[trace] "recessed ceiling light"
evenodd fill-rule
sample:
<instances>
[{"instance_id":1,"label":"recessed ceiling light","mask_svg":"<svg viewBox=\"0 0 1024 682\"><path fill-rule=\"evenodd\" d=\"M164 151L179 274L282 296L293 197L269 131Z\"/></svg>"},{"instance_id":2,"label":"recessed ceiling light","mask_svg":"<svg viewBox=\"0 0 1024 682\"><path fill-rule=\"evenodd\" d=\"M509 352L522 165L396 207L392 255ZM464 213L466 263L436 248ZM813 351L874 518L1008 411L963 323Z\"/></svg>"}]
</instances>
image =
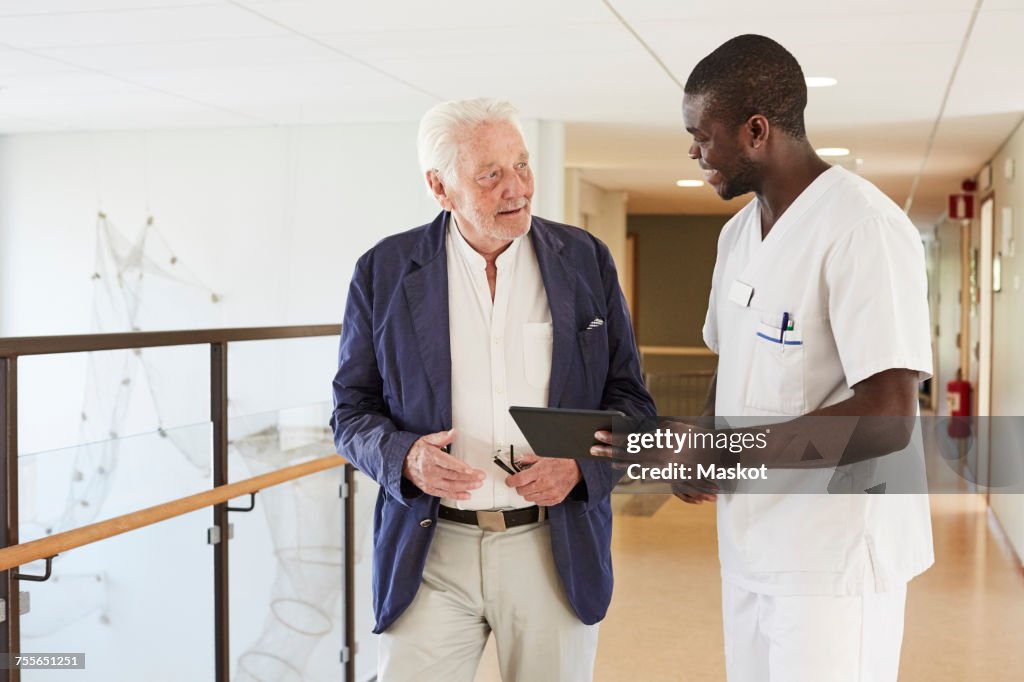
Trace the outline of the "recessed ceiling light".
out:
<instances>
[{"instance_id":1,"label":"recessed ceiling light","mask_svg":"<svg viewBox=\"0 0 1024 682\"><path fill-rule=\"evenodd\" d=\"M822 148L816 149L816 153L820 156L825 157L842 157L850 155L850 150L846 148L834 147L826 147Z\"/></svg>"},{"instance_id":2,"label":"recessed ceiling light","mask_svg":"<svg viewBox=\"0 0 1024 682\"><path fill-rule=\"evenodd\" d=\"M704 182L700 180L694 180L684 179L682 180L678 180L675 184L679 187L694 188L703 186Z\"/></svg>"},{"instance_id":3,"label":"recessed ceiling light","mask_svg":"<svg viewBox=\"0 0 1024 682\"><path fill-rule=\"evenodd\" d=\"M807 76L805 80L807 87L815 88L816 87L828 87L835 86L839 82L835 78L824 76Z\"/></svg>"}]
</instances>

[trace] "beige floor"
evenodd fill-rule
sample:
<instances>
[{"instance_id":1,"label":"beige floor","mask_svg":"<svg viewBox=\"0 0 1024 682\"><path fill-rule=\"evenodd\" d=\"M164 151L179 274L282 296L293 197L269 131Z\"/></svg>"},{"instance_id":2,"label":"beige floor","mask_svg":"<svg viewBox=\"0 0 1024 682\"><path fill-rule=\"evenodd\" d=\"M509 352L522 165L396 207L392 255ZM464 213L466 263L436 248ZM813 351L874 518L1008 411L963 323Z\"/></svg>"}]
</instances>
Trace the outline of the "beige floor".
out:
<instances>
[{"instance_id":1,"label":"beige floor","mask_svg":"<svg viewBox=\"0 0 1024 682\"><path fill-rule=\"evenodd\" d=\"M599 682L681 680L698 682L724 680L720 606L720 591L713 505L694 507L670 499L663 504L651 496L617 495L614 544L616 591L607 619L602 623L595 678ZM901 682L1021 682L1024 678L1024 575L990 527L982 497L971 495L933 495L932 506L937 565L910 584L901 675ZM488 646L476 682L496 682L500 679L492 645Z\"/></svg>"}]
</instances>

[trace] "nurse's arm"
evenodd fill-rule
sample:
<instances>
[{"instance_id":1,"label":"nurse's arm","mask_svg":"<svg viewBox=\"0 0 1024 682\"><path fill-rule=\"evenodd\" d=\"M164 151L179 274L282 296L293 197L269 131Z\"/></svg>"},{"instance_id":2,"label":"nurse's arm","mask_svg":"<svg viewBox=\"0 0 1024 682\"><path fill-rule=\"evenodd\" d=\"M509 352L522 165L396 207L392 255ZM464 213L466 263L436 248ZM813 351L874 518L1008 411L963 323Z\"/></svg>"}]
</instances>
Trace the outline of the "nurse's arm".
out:
<instances>
[{"instance_id":1,"label":"nurse's arm","mask_svg":"<svg viewBox=\"0 0 1024 682\"><path fill-rule=\"evenodd\" d=\"M886 455L906 448L910 441L917 413L918 372L906 369L889 369L878 373L852 386L854 395L847 399L790 421L772 425L766 448L746 450L741 457L743 466L757 467L763 464L770 468L822 468L850 464ZM808 446L813 444L815 457L808 457ZM739 430L761 432L760 428Z\"/></svg>"},{"instance_id":2,"label":"nurse's arm","mask_svg":"<svg viewBox=\"0 0 1024 682\"><path fill-rule=\"evenodd\" d=\"M853 386L854 395L846 400L810 413L816 416L869 416L912 417L916 416L918 407L918 371L906 369L888 369L872 376Z\"/></svg>"}]
</instances>

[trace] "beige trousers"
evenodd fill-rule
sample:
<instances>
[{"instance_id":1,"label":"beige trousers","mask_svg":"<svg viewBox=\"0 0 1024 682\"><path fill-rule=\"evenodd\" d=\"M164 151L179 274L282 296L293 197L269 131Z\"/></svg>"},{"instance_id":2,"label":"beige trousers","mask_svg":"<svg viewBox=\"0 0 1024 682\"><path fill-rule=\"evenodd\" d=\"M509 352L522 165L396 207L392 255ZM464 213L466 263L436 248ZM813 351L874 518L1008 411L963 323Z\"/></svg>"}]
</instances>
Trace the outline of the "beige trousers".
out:
<instances>
[{"instance_id":1,"label":"beige trousers","mask_svg":"<svg viewBox=\"0 0 1024 682\"><path fill-rule=\"evenodd\" d=\"M503 682L591 682L599 627L581 623L568 603L552 558L549 527L546 521L499 532L483 531L474 526L439 520L426 562L422 583L410 607L379 637L378 676L379 682L469 682L473 680L489 634L493 632Z\"/></svg>"}]
</instances>

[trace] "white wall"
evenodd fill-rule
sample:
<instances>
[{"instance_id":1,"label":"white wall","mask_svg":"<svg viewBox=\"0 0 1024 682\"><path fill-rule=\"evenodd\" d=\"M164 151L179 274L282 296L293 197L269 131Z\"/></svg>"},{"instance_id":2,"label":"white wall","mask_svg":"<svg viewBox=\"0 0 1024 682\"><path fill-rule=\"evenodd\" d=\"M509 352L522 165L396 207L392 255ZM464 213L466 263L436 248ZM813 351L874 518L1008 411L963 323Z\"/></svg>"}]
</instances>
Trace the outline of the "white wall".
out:
<instances>
[{"instance_id":1,"label":"white wall","mask_svg":"<svg viewBox=\"0 0 1024 682\"><path fill-rule=\"evenodd\" d=\"M1024 232L1021 227L1024 216L1024 126L1019 126L991 160L991 186L980 188L976 201L976 213L982 200L992 196L995 208L994 250L1002 257L1002 290L993 293L991 407L991 422L981 424L982 434L980 472L983 480L988 480L988 471L1002 481L1017 480L1020 486L1022 435L1021 422L1024 418L1024 355L1020 351L1020 341L1024 334L1024 249ZM959 299L961 291L959 256L961 237L959 224L943 223L936 230L940 253L939 278L941 290L938 373L941 400L938 409L946 415L945 386L959 365L959 351L954 347L956 331L960 331ZM1024 558L1024 494L999 494L994 488L989 500L993 511L1019 557ZM980 304L966 332L970 362L964 373L965 378L975 377L978 365L975 350L979 335ZM979 248L979 221L975 218L970 228L972 250ZM977 405L977 381L972 379L973 405ZM1013 175L1008 178L1006 164L1012 159ZM989 461L984 462L987 438ZM981 277L982 269L979 262L977 277Z\"/></svg>"},{"instance_id":2,"label":"white wall","mask_svg":"<svg viewBox=\"0 0 1024 682\"><path fill-rule=\"evenodd\" d=\"M381 237L429 221L438 208L425 192L415 156L416 123L395 124L5 136L0 142L0 335L30 335L87 331L96 211L102 209L121 230L138 231L149 214L177 246L181 259L226 297L219 323L230 326L332 322L340 320L344 289L356 257ZM564 179L561 170L564 135L560 122L523 121L538 178L536 213L559 221L562 217ZM188 314L170 310L167 315L188 325Z\"/></svg>"},{"instance_id":3,"label":"white wall","mask_svg":"<svg viewBox=\"0 0 1024 682\"><path fill-rule=\"evenodd\" d=\"M533 121L529 120L522 123L528 147L531 151L532 162L538 183L533 205L534 214L558 222L564 222L569 219L565 212L565 196L566 192L564 162L565 134L565 126L563 122L555 121Z\"/></svg>"},{"instance_id":4,"label":"white wall","mask_svg":"<svg viewBox=\"0 0 1024 682\"><path fill-rule=\"evenodd\" d=\"M1017 424L1024 419L1024 356L1021 352L1021 340L1024 336L1024 248L1024 131L1023 124L1013 134L992 160L992 189L995 205L994 251L1002 254L1002 290L993 294L993 339L992 414L996 416L992 435L991 464L993 471L1013 469L1019 472L1021 468L1021 427L1011 428L1006 416L1013 415ZM991 507L1005 530L1019 557L1024 558L1024 494L993 494L990 498ZM1010 159L1014 167L1012 177L1006 177L1006 161ZM1014 241L1011 251L1006 248L1010 239Z\"/></svg>"},{"instance_id":5,"label":"white wall","mask_svg":"<svg viewBox=\"0 0 1024 682\"><path fill-rule=\"evenodd\" d=\"M414 123L360 126L15 136L0 139L0 229L4 233L1 332L9 336L87 331L96 210L101 208L121 230L138 231L149 213L176 246L179 257L226 297L219 323L230 326L339 321L345 284L356 257L380 237L430 220L435 206L423 190L416 163ZM187 325L185 311L167 311Z\"/></svg>"},{"instance_id":6,"label":"white wall","mask_svg":"<svg viewBox=\"0 0 1024 682\"><path fill-rule=\"evenodd\" d=\"M627 196L625 192L605 190L583 179L579 169L567 169L564 174L565 180L565 211L567 221L585 228L608 246L616 266L620 285L624 291L629 291L630 271L632 265L629 261L627 251Z\"/></svg>"}]
</instances>

